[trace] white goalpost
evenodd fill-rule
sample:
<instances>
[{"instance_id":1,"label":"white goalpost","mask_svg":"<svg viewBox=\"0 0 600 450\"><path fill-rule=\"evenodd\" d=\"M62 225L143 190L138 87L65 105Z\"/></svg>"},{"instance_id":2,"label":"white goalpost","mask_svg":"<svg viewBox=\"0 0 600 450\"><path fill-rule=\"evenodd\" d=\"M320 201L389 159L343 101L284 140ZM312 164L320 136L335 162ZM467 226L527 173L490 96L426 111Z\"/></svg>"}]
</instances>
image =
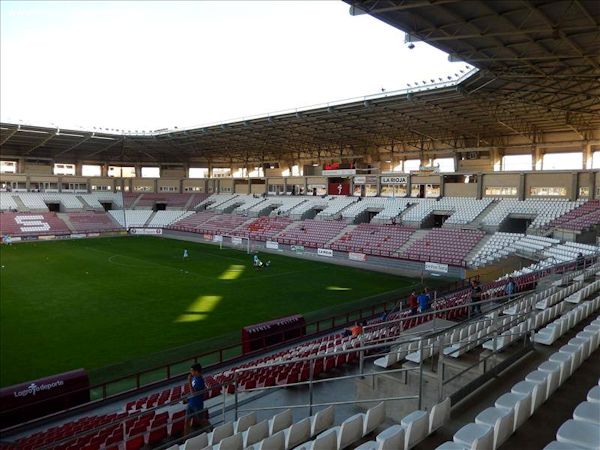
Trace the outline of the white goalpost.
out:
<instances>
[{"instance_id":1,"label":"white goalpost","mask_svg":"<svg viewBox=\"0 0 600 450\"><path fill-rule=\"evenodd\" d=\"M221 237L219 244L219 248L222 250L224 247L223 242L228 238L230 245L225 245L225 247L245 249L247 254L251 254L252 248L251 241L249 237L245 236L220 235Z\"/></svg>"}]
</instances>

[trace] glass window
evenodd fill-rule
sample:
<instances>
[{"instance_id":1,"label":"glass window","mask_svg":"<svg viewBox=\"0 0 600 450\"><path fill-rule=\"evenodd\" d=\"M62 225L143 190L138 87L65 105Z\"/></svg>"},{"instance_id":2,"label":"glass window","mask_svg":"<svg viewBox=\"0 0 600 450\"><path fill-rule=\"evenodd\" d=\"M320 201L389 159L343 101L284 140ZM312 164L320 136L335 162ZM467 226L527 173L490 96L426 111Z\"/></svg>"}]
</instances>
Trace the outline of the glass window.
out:
<instances>
[{"instance_id":1,"label":"glass window","mask_svg":"<svg viewBox=\"0 0 600 450\"><path fill-rule=\"evenodd\" d=\"M160 186L159 189L160 192L177 192L177 187L173 186Z\"/></svg>"},{"instance_id":2,"label":"glass window","mask_svg":"<svg viewBox=\"0 0 600 450\"><path fill-rule=\"evenodd\" d=\"M198 186L187 186L189 187L185 187L184 190L186 192L203 192L204 190L202 187Z\"/></svg>"},{"instance_id":3,"label":"glass window","mask_svg":"<svg viewBox=\"0 0 600 450\"><path fill-rule=\"evenodd\" d=\"M434 166L438 166L439 164L439 168L440 172L455 172L455 163L454 158L439 158L433 160L433 164Z\"/></svg>"},{"instance_id":4,"label":"glass window","mask_svg":"<svg viewBox=\"0 0 600 450\"><path fill-rule=\"evenodd\" d=\"M101 176L101 166L99 165L84 165L86 164L82 165L82 176L97 177Z\"/></svg>"},{"instance_id":5,"label":"glass window","mask_svg":"<svg viewBox=\"0 0 600 450\"><path fill-rule=\"evenodd\" d=\"M0 173L16 173L17 169L17 165L16 161L0 161Z\"/></svg>"},{"instance_id":6,"label":"glass window","mask_svg":"<svg viewBox=\"0 0 600 450\"><path fill-rule=\"evenodd\" d=\"M507 155L503 156L502 161L502 171L530 171L532 168L532 154L522 154L520 155Z\"/></svg>"},{"instance_id":7,"label":"glass window","mask_svg":"<svg viewBox=\"0 0 600 450\"><path fill-rule=\"evenodd\" d=\"M141 170L141 174L142 178L160 178L160 168L158 167L142 167Z\"/></svg>"},{"instance_id":8,"label":"glass window","mask_svg":"<svg viewBox=\"0 0 600 450\"><path fill-rule=\"evenodd\" d=\"M600 151L594 151L592 157L592 169L600 169Z\"/></svg>"},{"instance_id":9,"label":"glass window","mask_svg":"<svg viewBox=\"0 0 600 450\"><path fill-rule=\"evenodd\" d=\"M440 185L436 184L436 185L427 184L426 187L425 196L428 198L435 198L440 196Z\"/></svg>"},{"instance_id":10,"label":"glass window","mask_svg":"<svg viewBox=\"0 0 600 450\"><path fill-rule=\"evenodd\" d=\"M151 192L152 190L153 189L149 186L135 186L134 189L135 192Z\"/></svg>"},{"instance_id":11,"label":"glass window","mask_svg":"<svg viewBox=\"0 0 600 450\"><path fill-rule=\"evenodd\" d=\"M377 195L377 185L369 184L367 185L365 185L365 196L370 197L378 196Z\"/></svg>"},{"instance_id":12,"label":"glass window","mask_svg":"<svg viewBox=\"0 0 600 450\"><path fill-rule=\"evenodd\" d=\"M567 191L566 187L530 187L530 196L567 196Z\"/></svg>"},{"instance_id":13,"label":"glass window","mask_svg":"<svg viewBox=\"0 0 600 450\"><path fill-rule=\"evenodd\" d=\"M136 176L135 171L135 167L109 166L107 175L110 177L132 178Z\"/></svg>"},{"instance_id":14,"label":"glass window","mask_svg":"<svg viewBox=\"0 0 600 450\"><path fill-rule=\"evenodd\" d=\"M231 169L229 168L213 168L212 175L214 178L218 178L231 177Z\"/></svg>"},{"instance_id":15,"label":"glass window","mask_svg":"<svg viewBox=\"0 0 600 450\"><path fill-rule=\"evenodd\" d=\"M92 185L91 188L92 191L109 191L111 190L111 186L107 185Z\"/></svg>"},{"instance_id":16,"label":"glass window","mask_svg":"<svg viewBox=\"0 0 600 450\"><path fill-rule=\"evenodd\" d=\"M264 171L262 167L254 167L252 171L250 171L249 176L250 177L263 177L264 175Z\"/></svg>"},{"instance_id":17,"label":"glass window","mask_svg":"<svg viewBox=\"0 0 600 450\"><path fill-rule=\"evenodd\" d=\"M191 178L208 178L209 174L209 169L207 168L189 168L188 177Z\"/></svg>"},{"instance_id":18,"label":"glass window","mask_svg":"<svg viewBox=\"0 0 600 450\"><path fill-rule=\"evenodd\" d=\"M579 197L589 197L590 191L589 187L580 187L579 190Z\"/></svg>"},{"instance_id":19,"label":"glass window","mask_svg":"<svg viewBox=\"0 0 600 450\"><path fill-rule=\"evenodd\" d=\"M406 173L410 173L410 171L415 171L419 170L421 163L422 162L418 159L412 159L404 161L404 165L403 172Z\"/></svg>"},{"instance_id":20,"label":"glass window","mask_svg":"<svg viewBox=\"0 0 600 450\"><path fill-rule=\"evenodd\" d=\"M517 194L517 187L497 187L489 186L485 188L485 195L488 196L516 196Z\"/></svg>"},{"instance_id":21,"label":"glass window","mask_svg":"<svg viewBox=\"0 0 600 450\"><path fill-rule=\"evenodd\" d=\"M54 169L53 171L54 175L75 175L75 165L73 164L66 164L56 163L58 164L54 164Z\"/></svg>"},{"instance_id":22,"label":"glass window","mask_svg":"<svg viewBox=\"0 0 600 450\"><path fill-rule=\"evenodd\" d=\"M583 167L583 152L570 152L568 153L548 153L543 155L542 164L542 170L570 170L574 169L579 170Z\"/></svg>"}]
</instances>

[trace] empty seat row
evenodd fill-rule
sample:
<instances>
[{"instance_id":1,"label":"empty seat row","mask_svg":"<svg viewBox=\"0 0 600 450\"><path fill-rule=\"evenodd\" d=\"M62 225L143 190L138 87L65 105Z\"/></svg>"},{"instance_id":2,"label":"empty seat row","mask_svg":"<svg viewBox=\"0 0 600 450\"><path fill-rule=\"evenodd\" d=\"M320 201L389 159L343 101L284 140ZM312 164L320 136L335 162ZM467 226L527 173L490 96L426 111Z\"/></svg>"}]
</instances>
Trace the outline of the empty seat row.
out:
<instances>
[{"instance_id":1,"label":"empty seat row","mask_svg":"<svg viewBox=\"0 0 600 450\"><path fill-rule=\"evenodd\" d=\"M566 314L539 331L534 336L534 342L546 345L551 345L566 332L582 320L594 312L597 311L600 306L600 296L592 300L580 304Z\"/></svg>"},{"instance_id":2,"label":"empty seat row","mask_svg":"<svg viewBox=\"0 0 600 450\"><path fill-rule=\"evenodd\" d=\"M469 449L494 450L501 446L552 394L557 388L563 384L582 363L586 359L598 348L598 339L600 335L600 325L592 324L590 332L580 333L566 345L562 347L545 362L539 365L537 369L526 376L524 380L519 382L512 387L511 391L500 396L492 407L485 409L476 416L475 421L464 426L455 433L452 442L447 442L437 447L438 450L464 450ZM581 440L587 442L600 440L600 436L590 436L586 434Z\"/></svg>"}]
</instances>

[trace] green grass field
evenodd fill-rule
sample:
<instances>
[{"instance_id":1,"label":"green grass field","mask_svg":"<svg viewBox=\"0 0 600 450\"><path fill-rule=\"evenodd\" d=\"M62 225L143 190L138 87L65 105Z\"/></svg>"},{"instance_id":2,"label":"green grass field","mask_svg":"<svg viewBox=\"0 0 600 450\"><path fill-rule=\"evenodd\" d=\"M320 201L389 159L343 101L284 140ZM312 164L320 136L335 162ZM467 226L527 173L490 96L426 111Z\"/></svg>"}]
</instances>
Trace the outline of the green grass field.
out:
<instances>
[{"instance_id":1,"label":"green grass field","mask_svg":"<svg viewBox=\"0 0 600 450\"><path fill-rule=\"evenodd\" d=\"M252 267L251 256L242 251L222 249L212 245L149 237L130 237L26 243L1 248L0 253L2 267L0 274L0 384L4 386L80 367L91 370L93 382L114 378L177 357L186 357L239 340L240 328L246 325L296 313L306 313L309 319L354 308L370 296L404 288L414 284L415 280L374 272L276 255L261 255L272 262L267 270L257 271ZM190 250L190 260L182 261L183 248Z\"/></svg>"}]
</instances>

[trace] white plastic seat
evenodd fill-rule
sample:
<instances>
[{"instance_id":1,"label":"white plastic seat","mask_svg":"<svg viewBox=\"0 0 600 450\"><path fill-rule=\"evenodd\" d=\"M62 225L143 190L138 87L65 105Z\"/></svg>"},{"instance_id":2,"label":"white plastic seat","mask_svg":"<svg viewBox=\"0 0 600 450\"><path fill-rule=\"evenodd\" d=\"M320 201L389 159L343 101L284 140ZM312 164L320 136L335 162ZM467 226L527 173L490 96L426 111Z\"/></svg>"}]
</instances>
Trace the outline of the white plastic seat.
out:
<instances>
[{"instance_id":1,"label":"white plastic seat","mask_svg":"<svg viewBox=\"0 0 600 450\"><path fill-rule=\"evenodd\" d=\"M486 450L492 448L493 444L493 432L494 428L487 425L472 423L468 423L456 432L453 437L454 442L464 445L473 450L477 449Z\"/></svg>"},{"instance_id":2,"label":"white plastic seat","mask_svg":"<svg viewBox=\"0 0 600 450\"><path fill-rule=\"evenodd\" d=\"M310 439L310 435L311 425L309 418L305 418L298 422L294 423L288 428L282 431L285 437L285 448L289 449L293 448L302 443Z\"/></svg>"},{"instance_id":3,"label":"white plastic seat","mask_svg":"<svg viewBox=\"0 0 600 450\"><path fill-rule=\"evenodd\" d=\"M457 443L453 441L447 441L436 448L436 450L469 450L469 447L466 446L462 444Z\"/></svg>"},{"instance_id":4,"label":"white plastic seat","mask_svg":"<svg viewBox=\"0 0 600 450\"><path fill-rule=\"evenodd\" d=\"M213 450L243 450L243 437L241 433L236 433L236 434L222 439L219 444L213 446Z\"/></svg>"},{"instance_id":5,"label":"white plastic seat","mask_svg":"<svg viewBox=\"0 0 600 450\"><path fill-rule=\"evenodd\" d=\"M600 425L596 425L588 422L570 419L560 426L556 434L558 441L567 444L571 444L589 449L596 449L600 448Z\"/></svg>"},{"instance_id":6,"label":"white plastic seat","mask_svg":"<svg viewBox=\"0 0 600 450\"><path fill-rule=\"evenodd\" d=\"M574 359L572 354L558 352L554 352L548 359L548 361L553 362L560 364L561 368L561 379L560 384L562 385L571 375L573 371Z\"/></svg>"},{"instance_id":7,"label":"white plastic seat","mask_svg":"<svg viewBox=\"0 0 600 450\"><path fill-rule=\"evenodd\" d=\"M400 425L394 425L389 427L377 435L376 441L369 441L364 443L354 450L404 450L404 428Z\"/></svg>"},{"instance_id":8,"label":"white plastic seat","mask_svg":"<svg viewBox=\"0 0 600 450\"><path fill-rule=\"evenodd\" d=\"M559 352L570 354L572 357L572 369L571 374L580 366L582 362L583 348L582 346L567 344L560 347Z\"/></svg>"},{"instance_id":9,"label":"white plastic seat","mask_svg":"<svg viewBox=\"0 0 600 450\"><path fill-rule=\"evenodd\" d=\"M252 447L252 450L285 450L285 437L283 431L280 431L264 439Z\"/></svg>"},{"instance_id":10,"label":"white plastic seat","mask_svg":"<svg viewBox=\"0 0 600 450\"><path fill-rule=\"evenodd\" d=\"M268 420L264 420L251 426L247 430L242 433L243 435L244 447L248 447L256 443L269 436L269 424Z\"/></svg>"},{"instance_id":11,"label":"white plastic seat","mask_svg":"<svg viewBox=\"0 0 600 450\"><path fill-rule=\"evenodd\" d=\"M496 400L495 407L508 410L514 410L514 430L518 429L529 417L531 413L531 396L517 394L510 392L512 393L506 393L502 395Z\"/></svg>"},{"instance_id":12,"label":"white plastic seat","mask_svg":"<svg viewBox=\"0 0 600 450\"><path fill-rule=\"evenodd\" d=\"M392 351L383 357L379 358L374 361L374 365L378 367L385 368L387 368L395 364L398 360L398 354L396 351Z\"/></svg>"},{"instance_id":13,"label":"white plastic seat","mask_svg":"<svg viewBox=\"0 0 600 450\"><path fill-rule=\"evenodd\" d=\"M227 422L214 428L214 430L208 434L208 444L213 446L217 444L225 438L230 436L234 434L233 427L233 422Z\"/></svg>"},{"instance_id":14,"label":"white plastic seat","mask_svg":"<svg viewBox=\"0 0 600 450\"><path fill-rule=\"evenodd\" d=\"M585 448L581 447L575 445L571 443L567 443L556 441L552 441L542 450L581 450Z\"/></svg>"},{"instance_id":15,"label":"white plastic seat","mask_svg":"<svg viewBox=\"0 0 600 450\"><path fill-rule=\"evenodd\" d=\"M541 397L541 403L545 402L548 398L550 394L550 389L556 389L558 386L558 373L554 373L554 379L551 379L553 375L549 372L544 372L538 370L531 372L525 377L525 381L538 384L540 387L539 393ZM551 383L555 383L551 387Z\"/></svg>"},{"instance_id":16,"label":"white plastic seat","mask_svg":"<svg viewBox=\"0 0 600 450\"><path fill-rule=\"evenodd\" d=\"M383 402L381 402L368 410L363 416L363 429L362 436L365 436L376 429L385 419L385 406Z\"/></svg>"},{"instance_id":17,"label":"white plastic seat","mask_svg":"<svg viewBox=\"0 0 600 450\"><path fill-rule=\"evenodd\" d=\"M256 413L252 411L252 413L242 416L237 419L234 424L234 433L240 433L247 430L251 426L256 424Z\"/></svg>"},{"instance_id":18,"label":"white plastic seat","mask_svg":"<svg viewBox=\"0 0 600 450\"><path fill-rule=\"evenodd\" d=\"M548 387L548 397L560 386L561 382L561 365L557 363L549 361L545 361L545 362L539 365L537 370L549 374Z\"/></svg>"},{"instance_id":19,"label":"white plastic seat","mask_svg":"<svg viewBox=\"0 0 600 450\"><path fill-rule=\"evenodd\" d=\"M325 430L333 425L334 421L334 406L330 406L316 413L316 414L310 417L311 425L311 436L315 436L319 434Z\"/></svg>"},{"instance_id":20,"label":"white plastic seat","mask_svg":"<svg viewBox=\"0 0 600 450\"><path fill-rule=\"evenodd\" d=\"M493 444L492 448L495 449L502 445L514 431L514 410L503 409L492 407L485 409L476 416L475 423L488 426L493 427L494 431L493 436Z\"/></svg>"},{"instance_id":21,"label":"white plastic seat","mask_svg":"<svg viewBox=\"0 0 600 450\"><path fill-rule=\"evenodd\" d=\"M576 337L569 340L568 344L571 345L580 346L582 349L582 360L587 359L591 355L592 349L591 345L593 341L589 338L581 337Z\"/></svg>"},{"instance_id":22,"label":"white plastic seat","mask_svg":"<svg viewBox=\"0 0 600 450\"><path fill-rule=\"evenodd\" d=\"M578 405L575 409L573 413L573 419L583 421L585 421L596 424L600 424L600 403L596 403L585 401Z\"/></svg>"},{"instance_id":23,"label":"white plastic seat","mask_svg":"<svg viewBox=\"0 0 600 450\"><path fill-rule=\"evenodd\" d=\"M401 425L405 428L405 449L409 450L426 437L428 430L428 415L426 411L417 410L404 417L401 421Z\"/></svg>"},{"instance_id":24,"label":"white plastic seat","mask_svg":"<svg viewBox=\"0 0 600 450\"><path fill-rule=\"evenodd\" d=\"M600 403L600 385L598 385L594 387L588 392L587 398L587 401L595 403Z\"/></svg>"},{"instance_id":25,"label":"white plastic seat","mask_svg":"<svg viewBox=\"0 0 600 450\"><path fill-rule=\"evenodd\" d=\"M208 446L208 433L203 433L201 434L187 439L181 447L182 450L200 450Z\"/></svg>"},{"instance_id":26,"label":"white plastic seat","mask_svg":"<svg viewBox=\"0 0 600 450\"><path fill-rule=\"evenodd\" d=\"M269 434L272 435L278 432L291 426L293 420L292 413L291 409L287 409L277 414L271 419L269 421Z\"/></svg>"},{"instance_id":27,"label":"white plastic seat","mask_svg":"<svg viewBox=\"0 0 600 450\"><path fill-rule=\"evenodd\" d=\"M534 382L522 381L515 384L511 389L511 393L519 394L527 396L531 396L531 408L530 415L532 415L538 407L542 404L545 399L545 386L541 386Z\"/></svg>"},{"instance_id":28,"label":"white plastic seat","mask_svg":"<svg viewBox=\"0 0 600 450\"><path fill-rule=\"evenodd\" d=\"M337 446L335 447L337 450L341 450L348 447L362 438L363 422L363 414L357 414L347 419L339 426L331 428L320 434L320 436L327 434L334 434L336 437Z\"/></svg>"},{"instance_id":29,"label":"white plastic seat","mask_svg":"<svg viewBox=\"0 0 600 450\"><path fill-rule=\"evenodd\" d=\"M450 397L448 397L439 403L434 405L431 409L429 416L429 426L428 433L430 434L442 426L448 421L450 416L451 402Z\"/></svg>"}]
</instances>

